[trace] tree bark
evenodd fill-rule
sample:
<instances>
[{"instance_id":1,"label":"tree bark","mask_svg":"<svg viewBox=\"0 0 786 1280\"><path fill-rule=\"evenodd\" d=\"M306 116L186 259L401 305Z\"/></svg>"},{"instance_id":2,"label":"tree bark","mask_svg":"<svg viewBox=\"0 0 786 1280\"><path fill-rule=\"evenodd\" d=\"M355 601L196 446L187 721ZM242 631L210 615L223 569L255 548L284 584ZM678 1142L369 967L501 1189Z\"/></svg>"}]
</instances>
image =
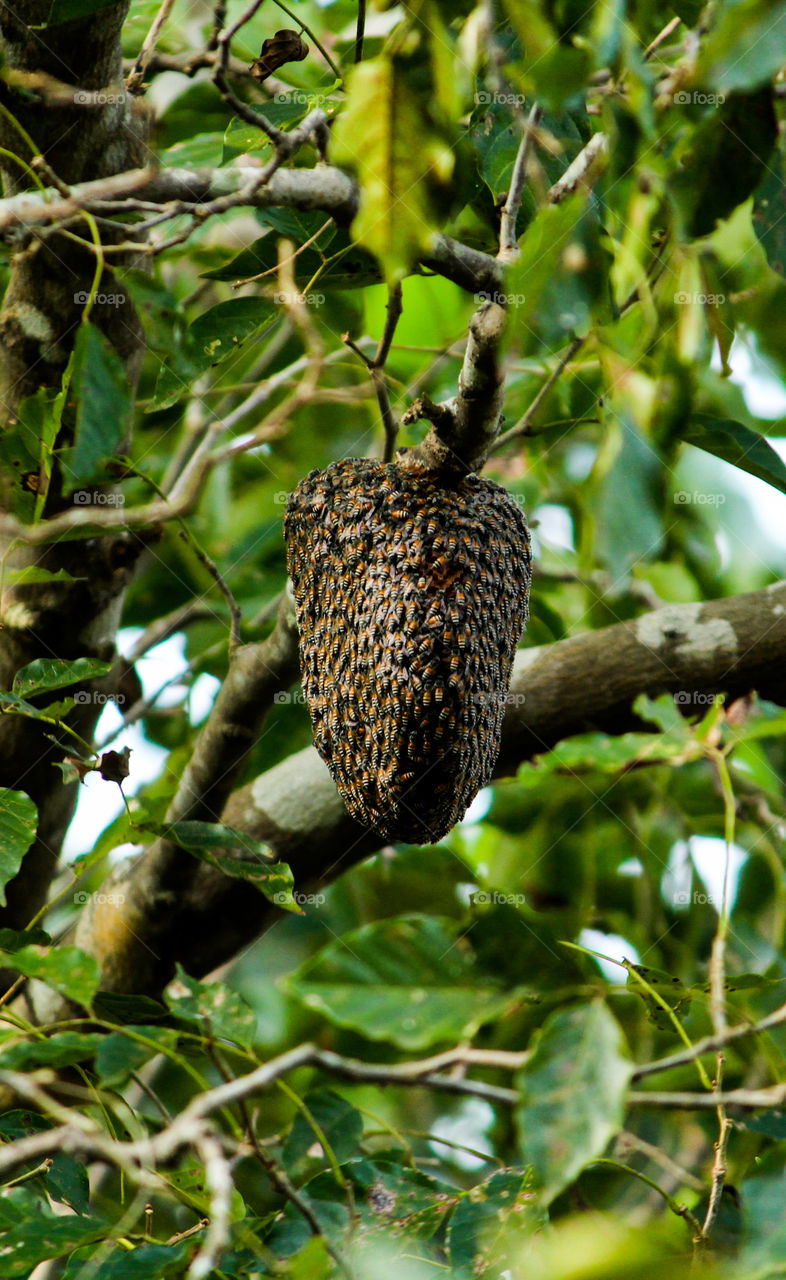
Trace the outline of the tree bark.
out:
<instances>
[{"instance_id":1,"label":"tree bark","mask_svg":"<svg viewBox=\"0 0 786 1280\"><path fill-rule=\"evenodd\" d=\"M103 177L143 162L145 119L134 110L122 87L120 34L127 4L113 5L85 18L53 26L45 26L51 0L22 0L10 8L0 2L0 53L7 68L22 73L44 73L74 88L72 98L38 101L2 83L2 102L16 122L0 116L0 145L26 162L16 166L4 155L0 161L3 189L15 199L31 185L30 169L37 170L46 186L50 172L63 184ZM3 593L0 687L9 689L16 671L36 658L113 657L123 589L142 542L125 534L119 538L72 542L15 554L13 567L34 563L52 571L64 570L78 581L11 588ZM33 237L12 255L10 282L0 314L0 431L34 430L24 400L42 389L59 391L94 278L96 260L90 250L54 231ZM8 906L0 911L0 925L22 928L43 904L76 796L75 784L64 785L53 765L64 753L34 721L5 715L0 722L0 785L25 790L39 807L39 831L20 872L8 886ZM95 305L91 320L103 331L125 363L130 383L135 381L142 350L141 329L129 300L119 305ZM68 723L89 740L101 708L89 703L77 708ZM117 87L109 102L88 111L77 102L78 92ZM22 479L8 467L0 480L0 504L7 510ZM64 413L60 445L73 428L74 414L70 406ZM64 506L54 484L44 514ZM103 293L118 293L106 271L100 283ZM88 235L84 221L78 234Z\"/></svg>"}]
</instances>

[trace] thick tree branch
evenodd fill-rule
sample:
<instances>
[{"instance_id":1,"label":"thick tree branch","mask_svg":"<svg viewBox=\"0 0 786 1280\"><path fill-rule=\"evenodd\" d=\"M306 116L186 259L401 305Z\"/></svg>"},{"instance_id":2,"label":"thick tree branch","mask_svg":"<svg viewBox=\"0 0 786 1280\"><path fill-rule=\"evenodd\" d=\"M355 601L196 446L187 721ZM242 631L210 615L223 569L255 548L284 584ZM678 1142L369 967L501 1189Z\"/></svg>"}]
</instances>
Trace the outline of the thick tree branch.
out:
<instances>
[{"instance_id":1,"label":"thick tree branch","mask_svg":"<svg viewBox=\"0 0 786 1280\"><path fill-rule=\"evenodd\" d=\"M642 726L631 709L636 695L672 692L686 709L705 710L709 695L725 692L735 697L755 689L764 697L786 706L786 581L764 590L702 605L668 606L637 619L538 648L518 652L497 775L514 773L520 762L546 750L569 735L592 729L618 734ZM280 916L244 885L182 854L172 861L153 849L119 871L111 885L126 903L92 909L101 917L84 913L76 933L79 945L100 956L106 988L159 993L178 959L191 973L204 974L233 956ZM223 821L270 845L278 858L291 863L297 885L326 884L381 846L380 837L350 819L325 766L313 747L308 747L234 792L223 811Z\"/></svg>"},{"instance_id":2,"label":"thick tree branch","mask_svg":"<svg viewBox=\"0 0 786 1280\"><path fill-rule=\"evenodd\" d=\"M406 465L410 460L439 470L463 473L480 470L497 435L502 413L505 389L500 347L505 321L505 309L496 302L483 300L472 318L456 398L436 406L424 397L416 401L404 415L402 421L406 423L425 417L434 423L423 442L398 458Z\"/></svg>"},{"instance_id":3,"label":"thick tree branch","mask_svg":"<svg viewBox=\"0 0 786 1280\"><path fill-rule=\"evenodd\" d=\"M359 193L356 182L339 168L323 164L313 169L278 169L263 186L259 185L261 169L233 165L212 171L186 168L130 170L95 182L74 185L68 197L53 189L0 199L0 239L15 238L78 218L85 209L97 216L117 213L119 200L131 211L140 205L172 206L172 216L198 208L204 215L215 201L261 208L273 206L325 211L341 223L349 223L357 212ZM502 287L504 268L495 258L439 234L422 260L423 265L468 290L491 295Z\"/></svg>"},{"instance_id":4,"label":"thick tree branch","mask_svg":"<svg viewBox=\"0 0 786 1280\"><path fill-rule=\"evenodd\" d=\"M0 123L0 178L10 200L29 199L23 189L35 169L57 185L53 192L60 200L69 183L101 178L143 162L146 121L120 91L120 34L127 5L114 4L84 18L47 27L45 40L30 31L46 24L50 0L20 0L14 6L0 5L0 52L4 74L0 89L4 110ZM143 543L124 535L79 546L73 544L10 555L5 567L33 563L49 571L66 571L75 581L3 590L0 687L9 688L15 671L36 658L112 657L124 586ZM84 301L95 281L96 259L79 236L68 239L52 231L45 245L37 240L15 245L8 286L0 314L0 430L26 424L21 405L42 388L58 392L85 312ZM26 790L39 810L37 837L9 890L7 907L0 913L1 923L23 927L42 905L75 799L75 785L65 785L53 765L63 754L34 721L4 716L0 728L0 784ZM96 305L90 315L123 360L130 385L135 385L141 353L141 329L130 299L118 306ZM76 708L68 723L89 739L101 708L97 702ZM55 102L13 87L31 77L60 86ZM0 507L12 497L18 480L8 467L0 476ZM73 405L65 405L59 445L66 443L73 424ZM114 85L119 92L105 94L103 105L82 106L97 90ZM99 283L106 292L120 295L106 270ZM72 85L70 102L63 98L64 80ZM11 163L10 154L22 158L25 167ZM83 217L80 235L88 233Z\"/></svg>"}]
</instances>

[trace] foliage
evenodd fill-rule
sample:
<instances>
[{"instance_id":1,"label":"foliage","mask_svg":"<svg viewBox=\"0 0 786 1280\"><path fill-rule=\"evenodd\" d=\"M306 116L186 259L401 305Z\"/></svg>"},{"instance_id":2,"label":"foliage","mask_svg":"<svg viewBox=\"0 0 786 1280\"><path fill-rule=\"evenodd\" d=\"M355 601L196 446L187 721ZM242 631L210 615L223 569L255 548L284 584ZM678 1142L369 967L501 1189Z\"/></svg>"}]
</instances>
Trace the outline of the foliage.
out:
<instances>
[{"instance_id":1,"label":"foliage","mask_svg":"<svg viewBox=\"0 0 786 1280\"><path fill-rule=\"evenodd\" d=\"M285 496L309 469L382 449L381 415L366 366L342 335L371 357L384 327L389 285L402 282L404 311L383 371L397 418L417 393L438 401L455 394L463 336L478 300L422 266L436 230L495 256L500 215L528 119L535 130L518 226L521 252L507 273L507 393L504 430L522 426L486 468L535 516L536 571L527 644L544 645L673 603L691 603L767 586L784 570L784 545L757 525L735 477L739 470L786 494L785 421L757 417L733 377L733 341L776 378L786 378L785 132L773 81L786 59L786 4L721 0L701 27L703 6L503 0L493 34L481 8L435 0L371 10L362 61L354 70L355 0L302 0L287 18L264 5L233 39L232 55L250 62L277 22L306 23L310 58L282 67L274 100L238 81L238 90L276 128L293 128L315 104L337 117L330 159L358 177L362 209L350 229L319 211L225 209L194 229L180 216L166 226L150 271L120 268L116 287L134 298L145 330L145 353L128 454L118 426L129 401L118 357L86 324L67 375L78 405L63 491L114 484L128 507L151 501L217 421L236 448L210 473L196 512L162 528L127 596L122 626L141 629L189 601L206 605L183 632L186 666L177 700L145 708L144 740L166 754L158 778L140 787L131 764L128 806L74 867L41 922L0 934L3 968L69 997L74 1016L39 1028L14 1005L0 1031L0 1081L18 1100L0 1119L0 1274L24 1278L48 1258L62 1280L200 1277L432 1276L628 1280L677 1274L767 1280L785 1269L786 1120L779 1095L725 1115L711 1105L673 1109L664 1094L711 1095L718 1061L689 1047L718 1027L710 957L726 946L720 982L729 1026L754 1025L785 1004L784 796L786 713L766 702L725 704L698 693L637 703L641 729L615 738L590 726L482 793L480 807L437 848L382 850L305 903L286 864L226 825L162 822L199 731L188 697L201 676L227 676L229 611L212 564L241 608L243 640L266 637L286 575L280 523ZM101 992L94 957L57 939L93 892L109 918L115 906L105 863L115 847L166 837L288 911L220 980L180 972L160 998ZM232 113L209 78L173 77L159 94L153 146L163 166L223 167L273 155L265 133ZM28 665L0 698L0 713L61 726L88 682L107 676L110 666L79 658ZM42 512L21 477L50 474L64 396L25 401L21 425L36 426L42 457L19 429L0 442L0 467L18 477L14 513L33 522ZM760 1091L785 1078L786 1022L726 1045L723 1089ZM251 781L312 741L302 700L277 701L244 769ZM165 1134L200 1096L313 1040L325 1056L293 1061L214 1110L171 1150ZM0 791L0 887L5 891L32 839L38 815L22 784ZM173 58L208 40L214 20L176 3L157 46ZM554 204L547 191L599 130L609 153L587 187ZM123 34L127 56L136 56L158 6L134 0ZM106 0L53 0L50 24L98 12ZM72 770L102 772L98 748L71 732ZM294 384L318 360L318 389L286 408ZM19 571L18 584L60 585L37 566ZM17 1167L2 1157L24 1140L32 1154ZM680 1053L676 1066L643 1075L641 1066ZM419 443L422 423L402 427L399 445ZM221 1228L219 1256L206 1265L211 1230ZM400 1068L423 1054L435 1055L408 1079ZM725 1189L712 1168L721 1131ZM314 33L339 67L339 78L318 51ZM81 1138L62 1140L69 1114ZM229 26L246 6L229 0ZM307 147L293 163L318 164Z\"/></svg>"}]
</instances>

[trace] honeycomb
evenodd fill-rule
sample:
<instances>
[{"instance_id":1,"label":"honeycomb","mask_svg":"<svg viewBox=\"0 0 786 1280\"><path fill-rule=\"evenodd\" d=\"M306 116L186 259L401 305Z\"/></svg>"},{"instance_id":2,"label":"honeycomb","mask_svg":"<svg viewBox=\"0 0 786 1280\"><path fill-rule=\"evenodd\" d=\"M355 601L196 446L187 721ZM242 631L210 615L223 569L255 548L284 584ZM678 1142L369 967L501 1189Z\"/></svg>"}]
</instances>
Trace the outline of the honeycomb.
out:
<instances>
[{"instance_id":1,"label":"honeycomb","mask_svg":"<svg viewBox=\"0 0 786 1280\"><path fill-rule=\"evenodd\" d=\"M308 474L290 497L285 518L288 568L296 601L302 675L316 744L351 815L390 841L436 843L459 821L481 787L489 781L497 758L514 654L527 618L531 565L528 528L520 508L504 488L474 473L452 480L416 464L350 458Z\"/></svg>"}]
</instances>

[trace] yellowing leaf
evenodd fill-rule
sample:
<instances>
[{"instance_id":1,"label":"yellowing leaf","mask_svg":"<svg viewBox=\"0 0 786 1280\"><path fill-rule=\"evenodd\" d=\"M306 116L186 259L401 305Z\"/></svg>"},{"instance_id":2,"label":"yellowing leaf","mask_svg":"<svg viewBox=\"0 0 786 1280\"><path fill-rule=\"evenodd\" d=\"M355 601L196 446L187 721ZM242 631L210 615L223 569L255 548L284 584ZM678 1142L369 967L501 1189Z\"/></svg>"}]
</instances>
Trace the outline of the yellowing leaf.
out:
<instances>
[{"instance_id":1,"label":"yellowing leaf","mask_svg":"<svg viewBox=\"0 0 786 1280\"><path fill-rule=\"evenodd\" d=\"M336 164L353 168L358 173L361 189L360 210L352 226L353 237L384 263L389 280L399 279L430 245L437 223L433 202L434 190L452 175L454 160L452 151L433 129L417 96L409 88L398 64L390 57L382 56L356 66L349 79L347 108L335 127L331 157Z\"/></svg>"}]
</instances>

